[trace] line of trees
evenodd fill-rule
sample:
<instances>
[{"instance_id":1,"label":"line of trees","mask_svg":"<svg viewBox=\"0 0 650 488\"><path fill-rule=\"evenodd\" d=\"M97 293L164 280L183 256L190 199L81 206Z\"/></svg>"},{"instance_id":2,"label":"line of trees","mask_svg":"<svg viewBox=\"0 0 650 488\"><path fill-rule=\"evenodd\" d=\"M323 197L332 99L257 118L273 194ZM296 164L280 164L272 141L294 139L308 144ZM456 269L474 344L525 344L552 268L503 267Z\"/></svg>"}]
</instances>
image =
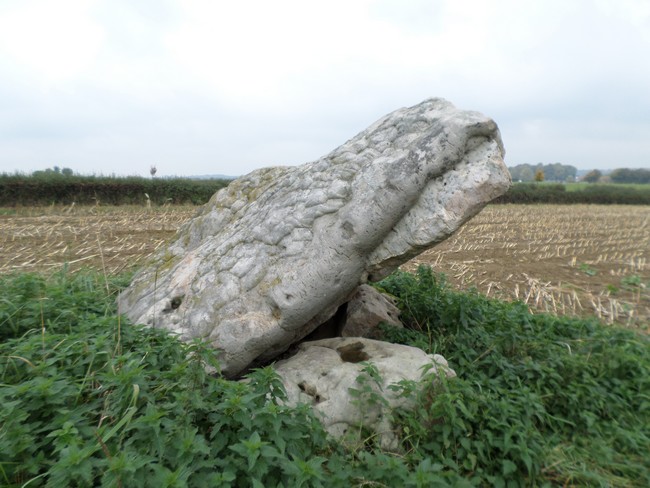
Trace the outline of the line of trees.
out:
<instances>
[{"instance_id":1,"label":"line of trees","mask_svg":"<svg viewBox=\"0 0 650 488\"><path fill-rule=\"evenodd\" d=\"M622 169L617 169L608 175L610 180L615 183L634 183L645 184L650 183L650 169L636 169L620 168Z\"/></svg>"},{"instance_id":2,"label":"line of trees","mask_svg":"<svg viewBox=\"0 0 650 488\"><path fill-rule=\"evenodd\" d=\"M537 165L524 164L520 164L509 168L510 173L513 181L518 182L546 181L559 182L572 182L576 180L577 168L573 166L559 163L549 164L538 163Z\"/></svg>"},{"instance_id":3,"label":"line of trees","mask_svg":"<svg viewBox=\"0 0 650 488\"><path fill-rule=\"evenodd\" d=\"M508 168L514 182L538 182L543 181L564 183L569 182L573 182L577 180L577 171L576 167L559 163L549 164L539 163L535 165L525 164L521 164L514 166ZM578 180L583 182L594 183L598 182L603 183L650 184L650 169L638 168L640 169L619 168L607 173L595 169L587 173Z\"/></svg>"},{"instance_id":4,"label":"line of trees","mask_svg":"<svg viewBox=\"0 0 650 488\"><path fill-rule=\"evenodd\" d=\"M599 170L593 170L584 175L581 179L581 181L589 183L594 183L598 182L603 183L614 183L637 184L650 184L650 169L637 169L621 168L612 171L612 172L606 175Z\"/></svg>"},{"instance_id":5,"label":"line of trees","mask_svg":"<svg viewBox=\"0 0 650 488\"><path fill-rule=\"evenodd\" d=\"M53 168L48 168L44 170L39 170L32 173L32 177L46 177L48 176L53 177L62 176L69 177L75 175L72 169L66 167L62 168L58 166L53 166Z\"/></svg>"}]
</instances>

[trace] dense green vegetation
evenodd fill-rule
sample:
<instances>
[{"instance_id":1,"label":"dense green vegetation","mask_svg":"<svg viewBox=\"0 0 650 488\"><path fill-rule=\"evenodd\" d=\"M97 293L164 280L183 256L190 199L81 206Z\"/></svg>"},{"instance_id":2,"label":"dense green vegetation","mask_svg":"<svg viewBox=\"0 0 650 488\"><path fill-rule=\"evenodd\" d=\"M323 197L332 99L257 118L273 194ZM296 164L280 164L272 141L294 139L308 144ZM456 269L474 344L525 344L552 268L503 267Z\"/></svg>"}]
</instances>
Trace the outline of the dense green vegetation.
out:
<instances>
[{"instance_id":1,"label":"dense green vegetation","mask_svg":"<svg viewBox=\"0 0 650 488\"><path fill-rule=\"evenodd\" d=\"M198 343L182 344L165 333L128 324L115 313L115 293L129 278L106 278L86 272L72 276L63 272L48 279L27 273L0 278L0 486L168 486L287 486L522 486L539 485L650 486L650 344L646 337L632 331L603 326L599 322L530 314L522 304L493 301L477 294L451 291L442 277L422 267L416 275L397 272L379 285L397 297L408 329L382 328L388 340L415 345L445 356L459 377L420 389L409 383L398 386L403 394L417 397L415 412L396 412L404 452L397 454L381 452L370 437L363 445L332 442L307 408L283 407L284 390L270 367L254 371L246 384L206 373L205 365L219 368L214 353Z\"/></svg>"},{"instance_id":2,"label":"dense green vegetation","mask_svg":"<svg viewBox=\"0 0 650 488\"><path fill-rule=\"evenodd\" d=\"M617 204L646 205L650 204L650 185L604 184L589 184L573 183L569 184L553 183L514 183L506 193L492 202L495 203L532 204L530 203L559 204Z\"/></svg>"},{"instance_id":3,"label":"dense green vegetation","mask_svg":"<svg viewBox=\"0 0 650 488\"><path fill-rule=\"evenodd\" d=\"M566 183L565 186L567 192L578 191L582 191L590 188L592 189L587 191L598 192L597 188L605 188L605 191L610 188L618 189L619 191L632 190L636 190L640 192L646 192L650 187L650 185L637 183L618 183L614 184L610 183L594 183L576 182L574 183Z\"/></svg>"},{"instance_id":4,"label":"dense green vegetation","mask_svg":"<svg viewBox=\"0 0 650 488\"><path fill-rule=\"evenodd\" d=\"M15 206L39 206L80 204L85 205L143 205L149 204L160 205L167 203L176 204L204 204L219 189L228 185L229 181L212 179L196 180L184 178L155 178L100 176L81 176L62 172L44 171L30 175L16 174L0 174L0 206L10 207Z\"/></svg>"}]
</instances>

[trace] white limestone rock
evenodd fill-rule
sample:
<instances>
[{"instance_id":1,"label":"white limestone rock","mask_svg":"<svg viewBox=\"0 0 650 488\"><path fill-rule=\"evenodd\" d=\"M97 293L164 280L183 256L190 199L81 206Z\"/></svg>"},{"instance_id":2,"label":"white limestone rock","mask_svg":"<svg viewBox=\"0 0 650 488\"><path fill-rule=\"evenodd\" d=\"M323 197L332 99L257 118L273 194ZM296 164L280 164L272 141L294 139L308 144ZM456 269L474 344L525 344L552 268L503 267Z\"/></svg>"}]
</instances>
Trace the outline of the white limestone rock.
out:
<instances>
[{"instance_id":1,"label":"white limestone rock","mask_svg":"<svg viewBox=\"0 0 650 488\"><path fill-rule=\"evenodd\" d=\"M334 338L301 343L296 354L288 359L276 363L274 367L283 382L287 395L287 404L292 405L303 403L310 405L330 434L338 438L345 438L352 442L363 440L368 433L378 435L383 450L398 451L398 440L391 421L391 413L395 408L412 409L413 398L400 396L400 392L389 388L404 380L416 382L422 388L423 376L429 381L435 381L441 375L452 378L455 374L441 355L429 355L420 349L414 347L383 342L365 338ZM363 371L369 365L375 369L377 379Z\"/></svg>"},{"instance_id":2,"label":"white limestone rock","mask_svg":"<svg viewBox=\"0 0 650 488\"><path fill-rule=\"evenodd\" d=\"M511 179L502 159L504 151L496 123L477 112L460 111L443 99L429 99L413 107L393 111L350 140L317 161L300 166L261 169L240 178L214 195L200 213L180 229L175 242L159 252L137 275L118 300L119 308L134 322L164 328L186 340L202 338L220 350L224 375L235 376L254 362L272 359L333 315L361 283L383 278L403 263L445 239L493 199L507 191Z\"/></svg>"}]
</instances>

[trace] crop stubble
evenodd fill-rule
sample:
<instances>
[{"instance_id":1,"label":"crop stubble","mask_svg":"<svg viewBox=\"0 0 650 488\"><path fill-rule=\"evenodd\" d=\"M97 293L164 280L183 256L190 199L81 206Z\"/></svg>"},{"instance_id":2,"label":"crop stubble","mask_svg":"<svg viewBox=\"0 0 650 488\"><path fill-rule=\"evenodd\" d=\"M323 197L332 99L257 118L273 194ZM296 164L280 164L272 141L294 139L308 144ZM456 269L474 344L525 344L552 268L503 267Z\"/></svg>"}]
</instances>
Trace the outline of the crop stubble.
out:
<instances>
[{"instance_id":1,"label":"crop stubble","mask_svg":"<svg viewBox=\"0 0 650 488\"><path fill-rule=\"evenodd\" d=\"M650 268L647 263L650 253L650 206L550 205L493 205L487 207L449 239L402 266L406 270L413 270L420 264L426 264L446 274L453 285L460 288L476 287L478 291L492 297L523 300L532 310L571 315L595 315L606 321L632 325L648 331L650 320ZM144 209L140 207L85 207L69 208L24 209L13 215L0 215L0 273L19 271L51 272L66 266L72 271L84 268L92 268L112 274L135 268L143 263L147 257L171 238L179 227L196 212L196 207L163 207Z\"/></svg>"},{"instance_id":2,"label":"crop stubble","mask_svg":"<svg viewBox=\"0 0 650 488\"><path fill-rule=\"evenodd\" d=\"M102 207L52 208L22 210L16 215L0 215L0 273L60 270L65 264L71 272L84 268L90 268L114 274L137 267L176 232L178 228L196 212L196 207L163 207L147 209L140 207Z\"/></svg>"},{"instance_id":3,"label":"crop stubble","mask_svg":"<svg viewBox=\"0 0 650 488\"><path fill-rule=\"evenodd\" d=\"M648 330L650 321L650 269L647 264L650 253L650 207L619 205L493 205L487 207L448 240L422 254L401 268L412 271L420 264L428 264L445 273L453 284L460 288L474 287L484 294L507 300L517 299L526 302L532 310L571 315L595 315L604 321L632 325Z\"/></svg>"}]
</instances>

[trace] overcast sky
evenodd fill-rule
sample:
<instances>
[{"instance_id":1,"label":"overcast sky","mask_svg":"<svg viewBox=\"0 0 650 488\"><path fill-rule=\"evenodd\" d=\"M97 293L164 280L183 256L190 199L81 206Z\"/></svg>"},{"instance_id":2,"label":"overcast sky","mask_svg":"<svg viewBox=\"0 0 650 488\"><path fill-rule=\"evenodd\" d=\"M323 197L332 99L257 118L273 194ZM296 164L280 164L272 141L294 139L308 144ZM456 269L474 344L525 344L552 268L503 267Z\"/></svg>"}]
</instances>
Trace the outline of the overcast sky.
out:
<instances>
[{"instance_id":1,"label":"overcast sky","mask_svg":"<svg viewBox=\"0 0 650 488\"><path fill-rule=\"evenodd\" d=\"M506 164L560 162L582 168L650 167L650 0L77 0L0 0L0 172L28 172L58 165L85 174L149 175L150 165L157 165L159 175L243 174L259 167L303 163L323 156L390 111L436 96L448 99L458 107L483 112L499 124L507 151Z\"/></svg>"}]
</instances>

